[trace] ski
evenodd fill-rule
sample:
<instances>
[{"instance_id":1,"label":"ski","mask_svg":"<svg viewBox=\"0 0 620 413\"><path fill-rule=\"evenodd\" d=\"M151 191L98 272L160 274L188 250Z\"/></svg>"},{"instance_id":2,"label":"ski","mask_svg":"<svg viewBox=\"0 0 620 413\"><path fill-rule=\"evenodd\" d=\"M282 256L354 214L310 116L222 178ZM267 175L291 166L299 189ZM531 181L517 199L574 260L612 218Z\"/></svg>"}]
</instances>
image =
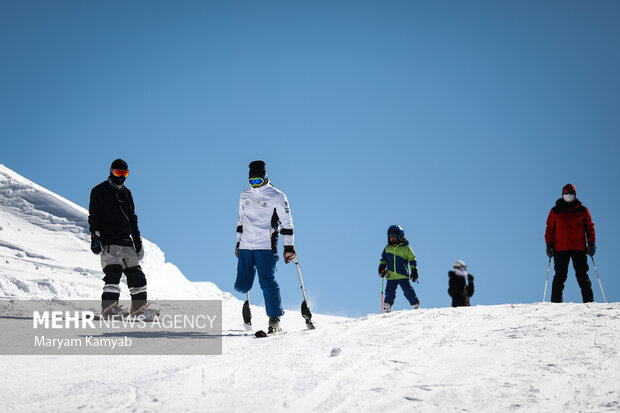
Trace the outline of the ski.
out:
<instances>
[{"instance_id":1,"label":"ski","mask_svg":"<svg viewBox=\"0 0 620 413\"><path fill-rule=\"evenodd\" d=\"M259 330L254 333L255 338L261 338L279 335L283 334L287 334L289 332L284 331L280 328L278 331L271 333L266 332L263 330ZM307 330L293 331L294 332L302 332L308 330L314 330L315 326L311 323L306 323ZM309 326L312 325L311 327Z\"/></svg>"},{"instance_id":2,"label":"ski","mask_svg":"<svg viewBox=\"0 0 620 413\"><path fill-rule=\"evenodd\" d=\"M312 315L307 305L307 303L305 299L302 303L301 307L301 311L302 315L305 320L306 324L307 329L315 329L315 327L311 319Z\"/></svg>"}]
</instances>

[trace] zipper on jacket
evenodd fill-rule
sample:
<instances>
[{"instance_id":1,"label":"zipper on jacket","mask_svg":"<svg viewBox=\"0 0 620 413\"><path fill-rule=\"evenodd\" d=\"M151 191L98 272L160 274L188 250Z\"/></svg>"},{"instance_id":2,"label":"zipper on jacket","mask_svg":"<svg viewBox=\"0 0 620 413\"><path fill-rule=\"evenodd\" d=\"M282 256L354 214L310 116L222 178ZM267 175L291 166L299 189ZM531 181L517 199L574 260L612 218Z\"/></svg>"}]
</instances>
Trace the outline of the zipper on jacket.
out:
<instances>
[{"instance_id":1,"label":"zipper on jacket","mask_svg":"<svg viewBox=\"0 0 620 413\"><path fill-rule=\"evenodd\" d=\"M396 278L398 274L396 264L396 251L399 245L401 244L396 245L398 246L392 246L393 250L393 261L394 277Z\"/></svg>"}]
</instances>

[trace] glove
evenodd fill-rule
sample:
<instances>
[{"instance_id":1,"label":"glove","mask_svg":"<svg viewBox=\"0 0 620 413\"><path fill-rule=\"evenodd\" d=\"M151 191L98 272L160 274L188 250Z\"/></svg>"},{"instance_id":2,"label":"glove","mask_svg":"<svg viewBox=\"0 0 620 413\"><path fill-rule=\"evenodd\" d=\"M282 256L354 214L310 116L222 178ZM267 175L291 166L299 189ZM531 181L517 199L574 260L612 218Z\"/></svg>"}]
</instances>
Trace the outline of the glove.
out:
<instances>
[{"instance_id":1,"label":"glove","mask_svg":"<svg viewBox=\"0 0 620 413\"><path fill-rule=\"evenodd\" d=\"M554 255L554 247L552 243L548 243L550 244L547 244L546 253L549 258L553 257Z\"/></svg>"},{"instance_id":2,"label":"glove","mask_svg":"<svg viewBox=\"0 0 620 413\"><path fill-rule=\"evenodd\" d=\"M101 254L102 251L102 247L101 243L100 238L97 234L93 233L92 235L91 233L91 247L90 247L92 252L97 255Z\"/></svg>"},{"instance_id":3,"label":"glove","mask_svg":"<svg viewBox=\"0 0 620 413\"><path fill-rule=\"evenodd\" d=\"M141 261L144 257L144 252L142 242L140 238L136 238L138 239L134 240L134 245L136 252L138 256L139 261Z\"/></svg>"},{"instance_id":4,"label":"glove","mask_svg":"<svg viewBox=\"0 0 620 413\"><path fill-rule=\"evenodd\" d=\"M235 251L235 255L238 259L239 257L239 250L240 242L238 242L236 244Z\"/></svg>"},{"instance_id":5,"label":"glove","mask_svg":"<svg viewBox=\"0 0 620 413\"><path fill-rule=\"evenodd\" d=\"M283 254L285 263L288 263L292 261L296 258L296 253L294 247L295 246L284 246L284 252Z\"/></svg>"},{"instance_id":6,"label":"glove","mask_svg":"<svg viewBox=\"0 0 620 413\"><path fill-rule=\"evenodd\" d=\"M593 256L595 253L596 249L596 245L594 243L590 243L587 248L587 254L591 256Z\"/></svg>"},{"instance_id":7,"label":"glove","mask_svg":"<svg viewBox=\"0 0 620 413\"><path fill-rule=\"evenodd\" d=\"M411 275L410 277L413 282L416 282L418 279L418 272L417 268L412 268L411 271Z\"/></svg>"},{"instance_id":8,"label":"glove","mask_svg":"<svg viewBox=\"0 0 620 413\"><path fill-rule=\"evenodd\" d=\"M380 277L382 278L386 276L386 266L384 265L379 265L378 272Z\"/></svg>"}]
</instances>

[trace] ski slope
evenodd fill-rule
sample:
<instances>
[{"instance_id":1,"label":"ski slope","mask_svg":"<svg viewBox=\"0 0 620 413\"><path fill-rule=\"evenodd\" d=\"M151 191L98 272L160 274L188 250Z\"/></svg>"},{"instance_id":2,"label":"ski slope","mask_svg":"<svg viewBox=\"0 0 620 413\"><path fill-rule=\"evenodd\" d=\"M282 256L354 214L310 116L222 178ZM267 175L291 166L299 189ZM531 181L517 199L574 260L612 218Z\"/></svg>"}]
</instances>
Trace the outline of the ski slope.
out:
<instances>
[{"instance_id":1,"label":"ski slope","mask_svg":"<svg viewBox=\"0 0 620 413\"><path fill-rule=\"evenodd\" d=\"M0 410L22 412L101 411L112 412L222 412L245 411L342 412L360 411L475 412L521 411L538 412L614 412L620 410L620 384L619 340L620 308L619 304L555 304L541 304L410 310L349 320L320 323L316 330L287 333L279 336L258 339L233 332L224 338L223 355L219 356L3 357L0 379L3 389Z\"/></svg>"},{"instance_id":2,"label":"ski slope","mask_svg":"<svg viewBox=\"0 0 620 413\"><path fill-rule=\"evenodd\" d=\"M257 340L241 327L241 301L209 282L195 283L186 279L176 266L166 261L163 252L154 244L144 240L146 254L143 266L147 275L150 299L217 299L223 302L223 354L219 356L0 356L0 412L60 412L75 411L138 412L287 411L302 412L397 411L436 412L467 411L477 412L516 411L549 412L620 411L620 304L532 304L410 310L351 319L315 314L317 330L306 331L298 309L289 310L283 318L284 334ZM102 276L98 258L90 252L86 210L34 184L0 164L0 299L60 298L65 299L96 299L101 295ZM266 326L264 308L252 307L254 325ZM129 298L125 285L122 298Z\"/></svg>"}]
</instances>

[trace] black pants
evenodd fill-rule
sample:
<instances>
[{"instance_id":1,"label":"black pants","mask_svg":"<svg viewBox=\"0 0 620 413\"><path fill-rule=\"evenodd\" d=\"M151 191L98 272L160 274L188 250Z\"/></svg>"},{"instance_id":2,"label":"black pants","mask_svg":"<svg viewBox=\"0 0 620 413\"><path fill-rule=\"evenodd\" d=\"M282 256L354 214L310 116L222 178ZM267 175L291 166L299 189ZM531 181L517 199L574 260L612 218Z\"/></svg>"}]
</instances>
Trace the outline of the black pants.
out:
<instances>
[{"instance_id":1,"label":"black pants","mask_svg":"<svg viewBox=\"0 0 620 413\"><path fill-rule=\"evenodd\" d=\"M554 263L555 275L553 279L551 301L558 303L562 302L564 284L567 278L569 260L572 258L573 265L578 283L581 289L582 298L584 303L589 302L593 302L593 293L590 279L587 273L589 269L587 261L587 254L583 251L570 250L568 251L559 251L554 254Z\"/></svg>"}]
</instances>

